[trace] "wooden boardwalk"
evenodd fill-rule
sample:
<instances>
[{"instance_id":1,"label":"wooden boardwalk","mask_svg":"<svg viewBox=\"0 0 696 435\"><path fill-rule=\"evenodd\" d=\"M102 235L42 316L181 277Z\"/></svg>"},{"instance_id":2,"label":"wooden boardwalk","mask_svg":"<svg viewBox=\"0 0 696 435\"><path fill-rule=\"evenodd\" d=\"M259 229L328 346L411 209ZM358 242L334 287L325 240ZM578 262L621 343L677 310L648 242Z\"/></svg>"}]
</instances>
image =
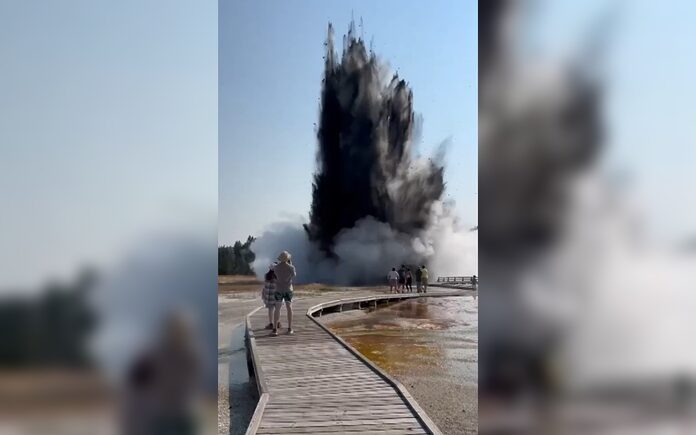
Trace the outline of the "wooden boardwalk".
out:
<instances>
[{"instance_id":1,"label":"wooden boardwalk","mask_svg":"<svg viewBox=\"0 0 696 435\"><path fill-rule=\"evenodd\" d=\"M267 311L261 308L247 315L247 343L251 370L255 376L260 395L260 399L246 434L312 434L317 435L358 434L393 435L441 433L402 385L374 365L341 339L333 334L309 314L319 315L323 310L353 309L366 304L385 304L390 299L466 295L470 292L434 290L425 294L377 294L373 292L354 292L349 299L336 300L336 294L300 299L293 302L295 336L286 335L286 329L279 330L280 336L272 337L264 327L267 322ZM284 307L281 322L287 327Z\"/></svg>"}]
</instances>

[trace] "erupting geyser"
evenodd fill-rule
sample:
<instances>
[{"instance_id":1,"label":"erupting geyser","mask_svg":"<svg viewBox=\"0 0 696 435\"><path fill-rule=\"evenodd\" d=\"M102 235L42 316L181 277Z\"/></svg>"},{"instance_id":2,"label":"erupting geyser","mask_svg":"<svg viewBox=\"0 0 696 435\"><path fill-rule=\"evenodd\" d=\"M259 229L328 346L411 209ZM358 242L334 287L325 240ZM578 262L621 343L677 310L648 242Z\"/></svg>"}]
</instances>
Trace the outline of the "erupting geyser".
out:
<instances>
[{"instance_id":1,"label":"erupting geyser","mask_svg":"<svg viewBox=\"0 0 696 435\"><path fill-rule=\"evenodd\" d=\"M428 264L432 273L459 275L476 273L477 234L467 226L460 225L452 207L441 200L445 189L442 153L431 159L417 157L414 152L417 123L413 110L413 95L406 82L390 72L387 66L373 53L367 50L362 39L355 37L353 23L344 39L341 58L334 50L333 31L329 24L317 136L318 142L317 161L309 223L282 223L273 225L254 242L253 249L256 254L255 270L259 277L282 250L290 251L298 271L297 282L318 282L355 285L383 283L388 270L401 264Z\"/></svg>"},{"instance_id":2,"label":"erupting geyser","mask_svg":"<svg viewBox=\"0 0 696 435\"><path fill-rule=\"evenodd\" d=\"M326 48L325 67L322 87L317 160L318 168L314 178L313 199L310 216L310 224L305 227L311 240L317 242L324 253L334 257L335 238L342 230L352 228L359 220L369 217L387 224L396 231L409 235L416 235L428 226L432 204L440 199L444 191L443 167L432 160L414 162L412 137L415 123L412 92L405 81L396 74L389 78L387 70L374 53L367 51L363 40L354 36L353 24L344 39L343 53L340 59L334 50L333 31L330 24Z\"/></svg>"}]
</instances>

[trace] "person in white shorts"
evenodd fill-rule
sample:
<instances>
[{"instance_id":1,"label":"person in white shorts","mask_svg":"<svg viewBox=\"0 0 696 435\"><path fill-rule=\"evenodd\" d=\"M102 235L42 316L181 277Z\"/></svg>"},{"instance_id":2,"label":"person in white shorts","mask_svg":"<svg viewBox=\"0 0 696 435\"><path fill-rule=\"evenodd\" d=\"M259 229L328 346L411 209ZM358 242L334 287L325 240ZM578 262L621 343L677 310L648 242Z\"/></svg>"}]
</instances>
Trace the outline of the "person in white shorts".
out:
<instances>
[{"instance_id":1,"label":"person in white shorts","mask_svg":"<svg viewBox=\"0 0 696 435\"><path fill-rule=\"evenodd\" d=\"M390 293L398 292L398 285L399 275L395 268L391 268L393 269L388 273L388 276L387 276L390 288Z\"/></svg>"},{"instance_id":2,"label":"person in white shorts","mask_svg":"<svg viewBox=\"0 0 696 435\"><path fill-rule=\"evenodd\" d=\"M274 328L271 334L273 336L278 336L277 328L280 318L280 313L283 302L285 302L288 319L288 328L287 332L290 336L294 334L292 327L292 319L293 313L291 304L293 296L293 280L296 275L296 270L291 261L291 256L289 252L283 251L278 258L278 263L275 265L274 270L276 277L275 300L276 301L274 319Z\"/></svg>"}]
</instances>

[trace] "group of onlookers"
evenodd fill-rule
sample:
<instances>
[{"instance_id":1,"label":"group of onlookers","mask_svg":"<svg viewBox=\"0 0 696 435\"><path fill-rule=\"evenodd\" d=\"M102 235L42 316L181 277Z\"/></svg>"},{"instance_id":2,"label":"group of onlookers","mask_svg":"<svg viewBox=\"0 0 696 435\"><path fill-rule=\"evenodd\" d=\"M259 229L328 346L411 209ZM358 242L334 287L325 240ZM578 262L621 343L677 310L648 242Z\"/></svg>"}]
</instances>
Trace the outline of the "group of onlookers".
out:
<instances>
[{"instance_id":1,"label":"group of onlookers","mask_svg":"<svg viewBox=\"0 0 696 435\"><path fill-rule=\"evenodd\" d=\"M412 283L415 277L417 291L418 293L427 292L428 280L429 279L427 267L424 265L418 268L412 273L411 269L402 264L398 271L395 267L389 272L387 278L390 288L390 293L398 293L413 292Z\"/></svg>"}]
</instances>

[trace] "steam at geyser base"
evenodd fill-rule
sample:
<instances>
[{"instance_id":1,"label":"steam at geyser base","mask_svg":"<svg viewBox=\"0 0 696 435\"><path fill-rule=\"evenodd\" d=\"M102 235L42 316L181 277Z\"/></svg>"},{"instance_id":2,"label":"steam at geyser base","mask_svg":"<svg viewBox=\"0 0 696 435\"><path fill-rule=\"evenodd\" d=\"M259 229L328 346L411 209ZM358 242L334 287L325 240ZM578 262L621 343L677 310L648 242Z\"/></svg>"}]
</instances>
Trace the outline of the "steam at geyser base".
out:
<instances>
[{"instance_id":1,"label":"steam at geyser base","mask_svg":"<svg viewBox=\"0 0 696 435\"><path fill-rule=\"evenodd\" d=\"M280 251L287 250L293 254L293 262L298 270L297 282L322 282L330 284L357 285L383 283L388 271L402 264L414 265L427 264L432 275L468 275L476 273L477 233L459 222L452 202L442 201L445 190L443 152L431 159L414 156L416 118L413 111L413 95L406 82L395 75L391 76L388 67L372 52L368 52L362 39L356 38L352 22L348 34L344 36L342 57L335 52L332 26L328 32L318 131L317 169L314 175L313 194L309 222L283 222L272 225L253 245L256 256L254 269L261 278Z\"/></svg>"}]
</instances>

